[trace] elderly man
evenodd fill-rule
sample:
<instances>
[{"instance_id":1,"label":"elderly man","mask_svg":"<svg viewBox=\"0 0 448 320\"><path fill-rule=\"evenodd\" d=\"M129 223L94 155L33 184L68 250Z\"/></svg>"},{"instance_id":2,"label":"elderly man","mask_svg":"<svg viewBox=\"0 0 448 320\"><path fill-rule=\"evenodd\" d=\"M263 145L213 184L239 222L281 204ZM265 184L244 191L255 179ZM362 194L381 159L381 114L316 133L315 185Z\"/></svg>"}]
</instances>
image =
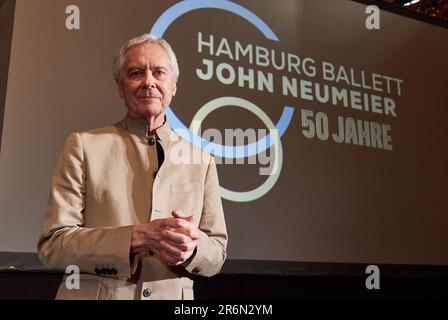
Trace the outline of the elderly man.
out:
<instances>
[{"instance_id":1,"label":"elderly man","mask_svg":"<svg viewBox=\"0 0 448 320\"><path fill-rule=\"evenodd\" d=\"M171 130L164 113L176 92L179 73L176 57L167 41L145 34L127 42L119 51L114 62L114 77L117 83L119 96L123 99L128 111L124 119L116 124L85 132L73 133L68 137L53 174L48 207L38 244L38 252L41 260L47 267L65 270L68 265L75 265L81 270L80 289L73 289L63 281L60 286L56 298L65 299L193 299L193 284L191 274L211 276L219 272L226 257L227 234L220 195L216 166L212 157L181 138ZM180 151L195 159L203 159L200 163L189 161L174 161L173 156Z\"/></svg>"}]
</instances>

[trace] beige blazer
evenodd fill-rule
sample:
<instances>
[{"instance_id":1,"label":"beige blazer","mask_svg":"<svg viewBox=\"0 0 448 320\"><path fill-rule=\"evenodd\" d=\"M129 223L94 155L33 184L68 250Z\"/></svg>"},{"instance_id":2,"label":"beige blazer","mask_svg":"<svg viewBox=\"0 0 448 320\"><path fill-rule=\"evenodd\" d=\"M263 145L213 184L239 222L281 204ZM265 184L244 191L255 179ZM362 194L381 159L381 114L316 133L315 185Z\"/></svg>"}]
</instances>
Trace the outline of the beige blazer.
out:
<instances>
[{"instance_id":1,"label":"beige blazer","mask_svg":"<svg viewBox=\"0 0 448 320\"><path fill-rule=\"evenodd\" d=\"M47 210L38 242L38 254L43 264L52 269L66 270L69 265L76 265L81 270L80 289L68 289L64 279L61 284L56 298L67 299L193 299L193 282L190 275L211 276L219 272L226 257L227 233L220 195L217 171L213 157L181 138L171 130L167 122L156 131L166 158L158 171L155 145L149 145L145 121L128 116L117 124L85 132L70 134L67 140L53 174ZM194 215L194 224L200 229L200 240L194 256L182 266L169 266L147 253L130 257L132 225L170 216L175 208Z\"/></svg>"}]
</instances>

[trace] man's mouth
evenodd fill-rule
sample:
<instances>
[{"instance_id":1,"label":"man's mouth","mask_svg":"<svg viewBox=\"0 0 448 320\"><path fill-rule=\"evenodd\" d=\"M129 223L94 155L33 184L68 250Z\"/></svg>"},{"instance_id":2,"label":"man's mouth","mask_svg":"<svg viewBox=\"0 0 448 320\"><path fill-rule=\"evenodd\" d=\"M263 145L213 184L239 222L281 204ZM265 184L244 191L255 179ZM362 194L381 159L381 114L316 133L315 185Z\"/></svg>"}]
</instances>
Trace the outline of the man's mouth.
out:
<instances>
[{"instance_id":1,"label":"man's mouth","mask_svg":"<svg viewBox=\"0 0 448 320\"><path fill-rule=\"evenodd\" d=\"M160 99L160 98L159 96L155 96L151 95L152 96L143 96L138 98L144 100L155 99Z\"/></svg>"}]
</instances>

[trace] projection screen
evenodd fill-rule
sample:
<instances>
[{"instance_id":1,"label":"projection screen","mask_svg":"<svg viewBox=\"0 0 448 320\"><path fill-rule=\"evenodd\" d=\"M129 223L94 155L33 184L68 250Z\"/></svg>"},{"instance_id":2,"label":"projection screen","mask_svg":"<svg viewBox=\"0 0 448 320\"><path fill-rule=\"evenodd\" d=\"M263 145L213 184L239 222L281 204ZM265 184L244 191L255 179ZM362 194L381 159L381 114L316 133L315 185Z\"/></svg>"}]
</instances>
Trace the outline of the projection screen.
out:
<instances>
[{"instance_id":1,"label":"projection screen","mask_svg":"<svg viewBox=\"0 0 448 320\"><path fill-rule=\"evenodd\" d=\"M448 91L446 85L448 70L448 29L380 9L379 29L369 29L366 24L369 17L365 4L344 0L223 1L61 0L16 0L16 4L2 133L0 167L0 251L36 252L36 241L46 207L51 174L68 133L83 131L119 121L126 113L112 77L112 59L119 47L130 38L148 32L166 38L176 52L180 68L177 94L167 112L169 123L179 132L187 128L196 135L185 135L214 154L218 163L221 191L229 235L228 259L318 262L374 263L448 265L448 222L447 181ZM70 4L79 9L79 29L72 27ZM213 145L199 138L213 139Z\"/></svg>"}]
</instances>

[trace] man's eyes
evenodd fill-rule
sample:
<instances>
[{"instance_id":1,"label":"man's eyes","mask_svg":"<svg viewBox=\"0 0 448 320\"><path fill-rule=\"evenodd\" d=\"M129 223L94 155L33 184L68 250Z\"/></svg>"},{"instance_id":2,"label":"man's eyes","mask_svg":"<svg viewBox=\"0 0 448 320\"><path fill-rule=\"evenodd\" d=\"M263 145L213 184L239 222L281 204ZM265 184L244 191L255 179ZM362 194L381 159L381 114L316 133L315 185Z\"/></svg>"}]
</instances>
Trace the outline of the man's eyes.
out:
<instances>
[{"instance_id":1,"label":"man's eyes","mask_svg":"<svg viewBox=\"0 0 448 320\"><path fill-rule=\"evenodd\" d=\"M157 69L154 71L154 75L156 75L161 76L166 74L166 71L162 69Z\"/></svg>"},{"instance_id":2,"label":"man's eyes","mask_svg":"<svg viewBox=\"0 0 448 320\"><path fill-rule=\"evenodd\" d=\"M128 74L131 79L135 79L143 77L145 74L145 70L141 69L133 69L128 72ZM153 76L156 77L162 77L166 75L167 74L166 70L162 69L157 69L153 71Z\"/></svg>"},{"instance_id":3,"label":"man's eyes","mask_svg":"<svg viewBox=\"0 0 448 320\"><path fill-rule=\"evenodd\" d=\"M129 73L129 77L133 79L140 77L144 75L144 71L139 69L135 69L137 70L131 70Z\"/></svg>"}]
</instances>

